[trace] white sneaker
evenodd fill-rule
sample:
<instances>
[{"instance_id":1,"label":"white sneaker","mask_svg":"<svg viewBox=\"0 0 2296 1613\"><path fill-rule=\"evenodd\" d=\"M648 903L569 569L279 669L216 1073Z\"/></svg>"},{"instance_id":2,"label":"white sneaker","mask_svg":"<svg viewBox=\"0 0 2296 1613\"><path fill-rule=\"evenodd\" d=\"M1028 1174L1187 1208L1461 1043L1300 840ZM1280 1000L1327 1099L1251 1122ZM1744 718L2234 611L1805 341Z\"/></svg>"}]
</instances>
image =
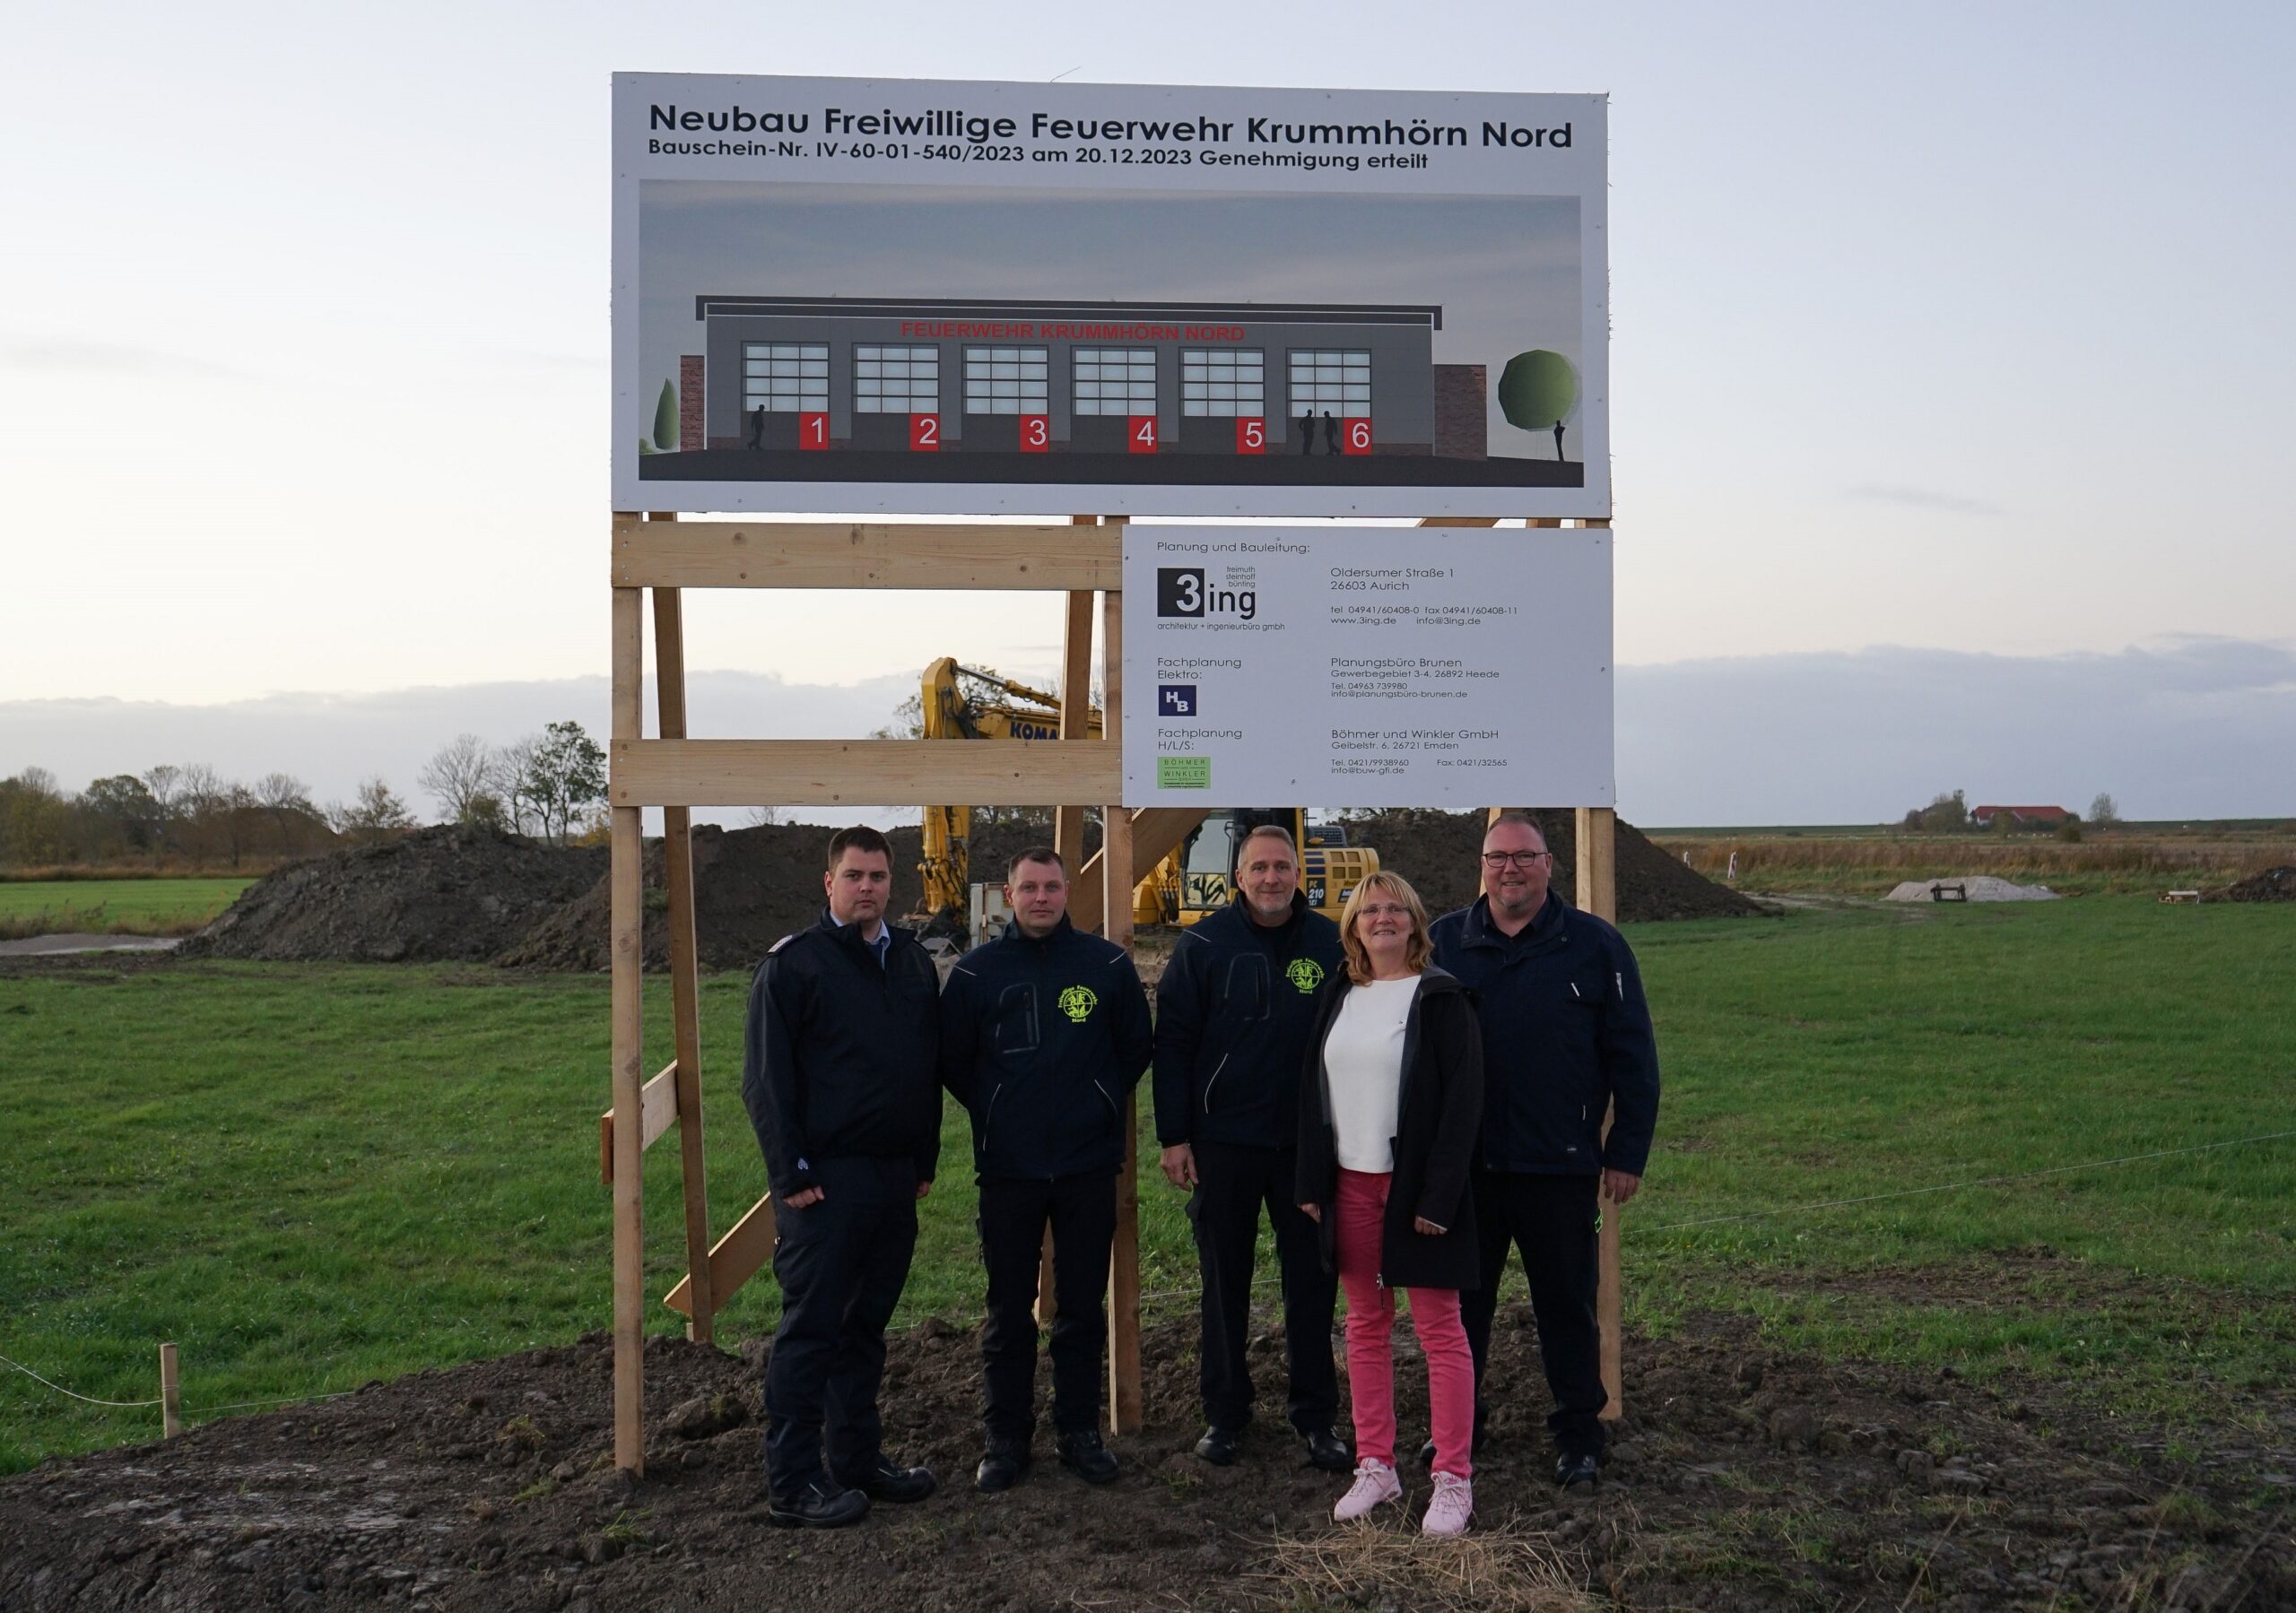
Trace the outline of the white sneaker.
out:
<instances>
[{"instance_id":1,"label":"white sneaker","mask_svg":"<svg viewBox=\"0 0 2296 1613\"><path fill-rule=\"evenodd\" d=\"M1381 1505L1401 1501L1402 1486L1392 1466L1369 1460L1357 1467L1352 1489L1334 1506L1335 1522L1345 1522L1362 1519Z\"/></svg>"},{"instance_id":2,"label":"white sneaker","mask_svg":"<svg viewBox=\"0 0 2296 1613\"><path fill-rule=\"evenodd\" d=\"M1439 1470L1433 1474L1434 1492L1422 1520L1422 1532L1430 1536L1450 1537L1465 1533L1474 1512L1472 1483L1468 1479Z\"/></svg>"}]
</instances>

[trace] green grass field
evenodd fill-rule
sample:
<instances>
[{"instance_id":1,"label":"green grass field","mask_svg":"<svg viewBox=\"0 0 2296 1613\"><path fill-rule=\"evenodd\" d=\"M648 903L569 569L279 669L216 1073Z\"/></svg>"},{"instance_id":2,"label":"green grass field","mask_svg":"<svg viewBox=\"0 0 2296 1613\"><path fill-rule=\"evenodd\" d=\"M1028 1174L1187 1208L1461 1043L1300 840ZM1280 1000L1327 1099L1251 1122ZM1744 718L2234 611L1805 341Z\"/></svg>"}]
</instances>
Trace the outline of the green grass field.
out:
<instances>
[{"instance_id":1,"label":"green grass field","mask_svg":"<svg viewBox=\"0 0 2296 1613\"><path fill-rule=\"evenodd\" d=\"M228 907L253 880L246 878L207 878L0 881L0 939L59 932L145 935L182 935L198 930Z\"/></svg>"},{"instance_id":2,"label":"green grass field","mask_svg":"<svg viewBox=\"0 0 2296 1613\"><path fill-rule=\"evenodd\" d=\"M2033 1370L2171 1424L2220 1416L2222 1392L2282 1382L2296 1334L2296 1137L1826 1210L1799 1207L2296 1130L2296 1019L2284 1002L2296 967L2296 915L2280 906L2179 906L2098 898L2033 906L1801 914L1783 919L1648 925L1632 930L1657 1010L1668 1088L1652 1175L1626 1222L1628 1322L1660 1333L1697 1306L1757 1312L1787 1344L1887 1358ZM351 1388L366 1380L563 1339L608 1322L609 1197L596 1177L596 1122L606 1081L607 986L599 977L507 976L479 969L187 964L0 975L0 1140L9 1236L0 1243L0 1351L87 1395L151 1399L159 1340L178 1342L188 1408ZM706 981L704 1039L713 1229L722 1230L763 1190L762 1171L737 1095L744 978ZM969 1147L952 1124L904 1310L907 1320L978 1312ZM156 1433L156 1413L84 1407L0 1369L0 1469ZM1188 1306L1194 1273L1179 1197L1144 1173L1144 1286L1164 1313ZM683 1262L674 1145L648 1155L649 1290L666 1292ZM770 1326L775 1296L762 1279L736 1295L720 1326L728 1341ZM648 982L648 1070L668 1061L666 984Z\"/></svg>"}]
</instances>

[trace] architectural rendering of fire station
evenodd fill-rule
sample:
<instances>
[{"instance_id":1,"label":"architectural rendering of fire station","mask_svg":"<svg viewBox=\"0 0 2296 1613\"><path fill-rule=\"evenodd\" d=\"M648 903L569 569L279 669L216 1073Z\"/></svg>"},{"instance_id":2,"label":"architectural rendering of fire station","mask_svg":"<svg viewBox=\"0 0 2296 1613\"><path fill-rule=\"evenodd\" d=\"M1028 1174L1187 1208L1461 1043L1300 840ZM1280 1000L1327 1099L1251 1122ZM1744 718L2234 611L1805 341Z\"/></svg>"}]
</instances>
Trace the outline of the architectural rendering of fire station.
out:
<instances>
[{"instance_id":1,"label":"architectural rendering of fire station","mask_svg":"<svg viewBox=\"0 0 2296 1613\"><path fill-rule=\"evenodd\" d=\"M683 447L720 450L899 450L954 454L1360 455L1486 457L1486 367L1433 363L1432 339L1443 318L1439 306L1025 302L700 296L695 303L704 351L682 360Z\"/></svg>"}]
</instances>

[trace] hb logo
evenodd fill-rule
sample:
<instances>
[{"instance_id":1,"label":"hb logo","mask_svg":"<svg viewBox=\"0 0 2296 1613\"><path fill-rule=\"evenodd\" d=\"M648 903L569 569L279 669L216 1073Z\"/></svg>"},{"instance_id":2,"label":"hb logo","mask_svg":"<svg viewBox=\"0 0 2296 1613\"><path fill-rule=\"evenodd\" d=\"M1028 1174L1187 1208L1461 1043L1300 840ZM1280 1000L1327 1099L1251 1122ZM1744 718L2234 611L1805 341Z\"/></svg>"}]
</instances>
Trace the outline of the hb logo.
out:
<instances>
[{"instance_id":1,"label":"hb logo","mask_svg":"<svg viewBox=\"0 0 2296 1613\"><path fill-rule=\"evenodd\" d=\"M1201 618L1205 612L1205 571L1200 568L1157 568L1157 617Z\"/></svg>"},{"instance_id":2,"label":"hb logo","mask_svg":"<svg viewBox=\"0 0 2296 1613\"><path fill-rule=\"evenodd\" d=\"M1190 684L1159 684L1158 689L1158 715L1164 718L1192 717L1197 715L1197 701L1196 686Z\"/></svg>"}]
</instances>

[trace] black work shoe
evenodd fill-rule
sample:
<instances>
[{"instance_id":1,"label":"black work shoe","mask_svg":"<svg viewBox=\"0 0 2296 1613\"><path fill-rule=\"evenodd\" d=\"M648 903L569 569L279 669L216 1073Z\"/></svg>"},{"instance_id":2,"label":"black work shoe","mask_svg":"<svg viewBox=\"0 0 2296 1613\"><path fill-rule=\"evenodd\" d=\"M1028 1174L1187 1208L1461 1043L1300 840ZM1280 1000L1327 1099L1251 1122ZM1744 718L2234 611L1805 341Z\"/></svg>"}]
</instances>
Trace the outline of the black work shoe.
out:
<instances>
[{"instance_id":1,"label":"black work shoe","mask_svg":"<svg viewBox=\"0 0 2296 1613\"><path fill-rule=\"evenodd\" d=\"M1241 1435L1240 1429L1225 1429L1215 1426L1208 1428L1195 1445L1195 1453L1200 1459L1213 1465L1224 1467L1232 1464L1237 1459Z\"/></svg>"},{"instance_id":2,"label":"black work shoe","mask_svg":"<svg viewBox=\"0 0 2296 1613\"><path fill-rule=\"evenodd\" d=\"M1022 1444L991 1442L979 1462L976 1473L976 1488L983 1493L997 1493L1012 1487L1026 1474L1032 1462L1027 1446Z\"/></svg>"},{"instance_id":3,"label":"black work shoe","mask_svg":"<svg viewBox=\"0 0 2296 1613\"><path fill-rule=\"evenodd\" d=\"M1114 1454L1107 1450L1097 1429L1086 1428L1062 1432L1057 1440L1059 1463L1091 1484L1105 1484L1119 1477L1119 1465Z\"/></svg>"},{"instance_id":4,"label":"black work shoe","mask_svg":"<svg viewBox=\"0 0 2296 1613\"><path fill-rule=\"evenodd\" d=\"M1555 1472L1557 1484L1566 1490L1583 1487L1593 1487L1600 1482L1600 1460L1595 1453L1565 1454L1558 1457Z\"/></svg>"},{"instance_id":5,"label":"black work shoe","mask_svg":"<svg viewBox=\"0 0 2296 1613\"><path fill-rule=\"evenodd\" d=\"M880 1453L872 1466L855 1475L838 1475L836 1481L877 1503L905 1504L918 1502L932 1495L937 1487L935 1478L928 1468L901 1468Z\"/></svg>"},{"instance_id":6,"label":"black work shoe","mask_svg":"<svg viewBox=\"0 0 2296 1613\"><path fill-rule=\"evenodd\" d=\"M869 1496L857 1490L843 1488L825 1479L813 1481L790 1495L774 1495L770 1501L770 1522L779 1528L837 1528L857 1523L867 1515L870 1506Z\"/></svg>"},{"instance_id":7,"label":"black work shoe","mask_svg":"<svg viewBox=\"0 0 2296 1613\"><path fill-rule=\"evenodd\" d=\"M1352 1471L1354 1464L1352 1452L1334 1428L1327 1426L1305 1431L1304 1435L1310 1464L1320 1470L1337 1473Z\"/></svg>"}]
</instances>

